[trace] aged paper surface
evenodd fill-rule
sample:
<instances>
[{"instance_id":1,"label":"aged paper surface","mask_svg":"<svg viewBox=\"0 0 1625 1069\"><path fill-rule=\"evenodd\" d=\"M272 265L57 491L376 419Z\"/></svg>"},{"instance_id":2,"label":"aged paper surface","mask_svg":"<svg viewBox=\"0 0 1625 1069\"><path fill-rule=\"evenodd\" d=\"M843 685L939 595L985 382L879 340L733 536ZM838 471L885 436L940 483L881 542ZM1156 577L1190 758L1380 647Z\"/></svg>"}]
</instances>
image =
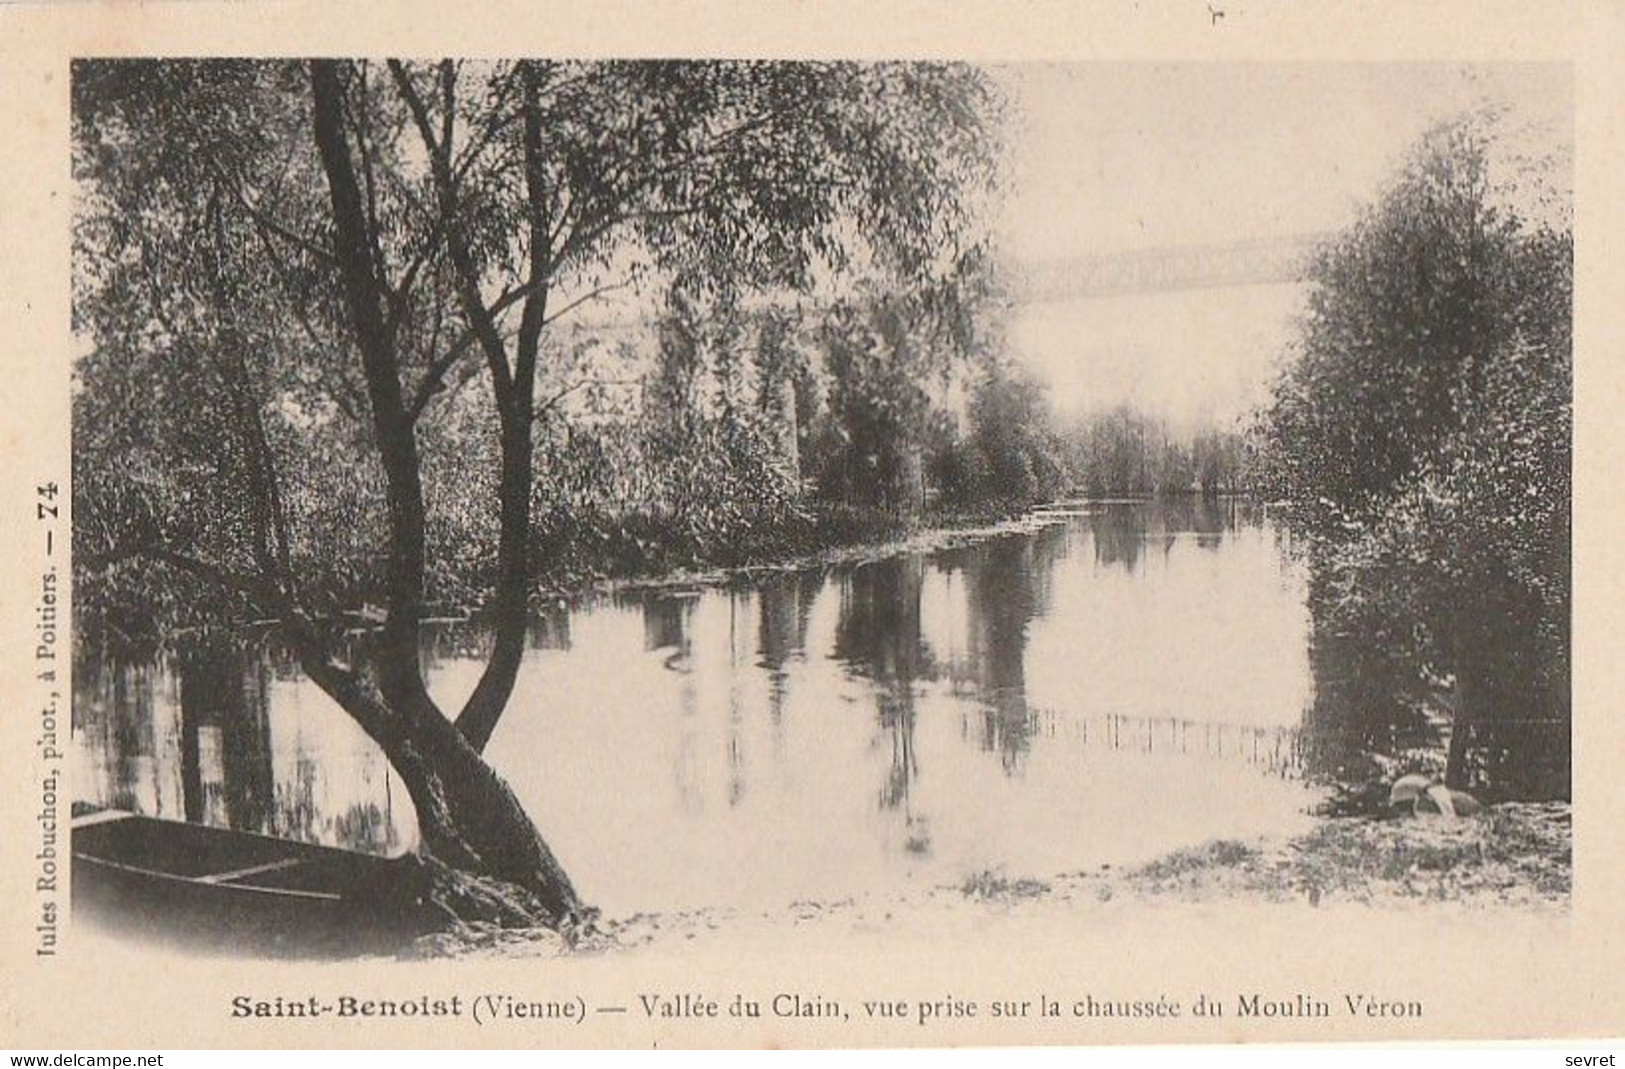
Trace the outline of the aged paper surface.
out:
<instances>
[{"instance_id":1,"label":"aged paper surface","mask_svg":"<svg viewBox=\"0 0 1625 1069\"><path fill-rule=\"evenodd\" d=\"M0 718L0 1044L9 1047L756 1047L1448 1040L1613 1037L1625 1034L1625 908L1618 893L1625 856L1625 798L1614 767L1625 748L1625 723L1614 714L1623 574L1612 485L1621 462L1622 215L1617 194L1625 8L1617 3L1451 5L1191 3L488 4L469 8L399 2L359 6L203 3L11 5L0 11L4 177L0 201L4 456L4 716ZM110 801L72 782L70 758L70 374L85 350L72 333L70 63L89 57L308 57L953 59L1010 69L1068 63L1089 86L1168 64L1186 78L1277 79L1275 93L1309 93L1360 64L1391 64L1396 80L1432 63L1508 71L1527 63L1572 86L1576 300L1574 308L1572 891L1565 906L1358 901L1354 896L1114 897L1111 880L1073 881L1047 862L1020 863L897 896L864 888L807 902L792 879L778 906L745 896L722 912L703 907L706 878L678 868L716 864L718 854L668 849L621 826L604 828L649 886L687 889L644 945L438 956L281 960L255 954L195 953L78 924L69 913L67 828L73 801ZM1020 811L1047 849L1085 832L1088 813ZM613 782L613 755L583 756L582 783ZM1104 807L1098 820L1158 825L1154 804L1138 813ZM593 702L596 684L564 683L560 701ZM778 870L745 853L734 882ZM775 835L743 828L745 850L772 849ZM804 769L807 778L844 776L838 758ZM613 681L629 667L607 659L594 674ZM845 820L812 802L804 821ZM1212 243L1199 229L1166 245ZM671 761L646 772L666 790ZM902 849L929 855L919 830ZM1214 177L1228 195L1245 174ZM1284 203L1280 231L1301 229ZM1351 145L1381 131L1348 130Z\"/></svg>"}]
</instances>

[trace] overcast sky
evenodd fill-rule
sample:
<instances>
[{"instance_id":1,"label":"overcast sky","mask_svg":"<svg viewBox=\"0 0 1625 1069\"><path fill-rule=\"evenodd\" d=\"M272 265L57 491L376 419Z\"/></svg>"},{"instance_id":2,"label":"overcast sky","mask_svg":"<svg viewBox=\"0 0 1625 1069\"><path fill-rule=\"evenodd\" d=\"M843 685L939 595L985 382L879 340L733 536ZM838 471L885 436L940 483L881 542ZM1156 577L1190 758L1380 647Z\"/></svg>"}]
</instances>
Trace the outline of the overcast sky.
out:
<instances>
[{"instance_id":1,"label":"overcast sky","mask_svg":"<svg viewBox=\"0 0 1625 1069\"><path fill-rule=\"evenodd\" d=\"M1571 155L1572 88L1568 68L1552 66L1081 64L1007 67L996 72L1016 103L1017 121L1010 134L1011 188L1001 227L1006 254L1026 261L1326 231L1346 225L1376 193L1417 136L1436 120L1482 104L1509 106L1512 128L1527 132L1526 145ZM1126 401L1182 424L1232 420L1260 398L1302 298L1297 286L1270 286L1076 301L1026 307L1013 325L1012 336L1023 358L1053 386L1054 405L1064 413L1104 408Z\"/></svg>"}]
</instances>

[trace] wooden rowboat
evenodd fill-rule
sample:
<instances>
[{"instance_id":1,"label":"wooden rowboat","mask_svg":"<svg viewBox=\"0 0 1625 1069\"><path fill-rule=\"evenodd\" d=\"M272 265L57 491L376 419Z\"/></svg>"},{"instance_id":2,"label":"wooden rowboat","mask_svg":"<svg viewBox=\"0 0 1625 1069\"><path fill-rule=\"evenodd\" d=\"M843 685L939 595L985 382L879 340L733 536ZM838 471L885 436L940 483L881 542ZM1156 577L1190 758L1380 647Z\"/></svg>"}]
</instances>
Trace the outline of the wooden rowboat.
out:
<instances>
[{"instance_id":1,"label":"wooden rowboat","mask_svg":"<svg viewBox=\"0 0 1625 1069\"><path fill-rule=\"evenodd\" d=\"M107 810L76 817L72 826L72 886L74 915L133 934L210 949L273 956L326 956L389 951L436 927L440 915L424 901L421 873L410 856L387 858L262 835Z\"/></svg>"}]
</instances>

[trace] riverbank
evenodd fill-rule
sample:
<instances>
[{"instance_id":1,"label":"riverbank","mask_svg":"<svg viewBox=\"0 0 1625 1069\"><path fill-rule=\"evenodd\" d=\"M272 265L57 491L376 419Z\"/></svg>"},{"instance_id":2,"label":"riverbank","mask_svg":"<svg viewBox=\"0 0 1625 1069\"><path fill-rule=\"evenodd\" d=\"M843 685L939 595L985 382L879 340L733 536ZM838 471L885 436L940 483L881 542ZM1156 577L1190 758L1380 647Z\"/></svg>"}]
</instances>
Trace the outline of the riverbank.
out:
<instances>
[{"instance_id":1,"label":"riverbank","mask_svg":"<svg viewBox=\"0 0 1625 1069\"><path fill-rule=\"evenodd\" d=\"M730 579L813 568L909 551L945 548L992 534L1029 529L1036 503L998 502L972 507L937 508L913 518L887 510L819 504L793 523L755 532L744 542L714 545L703 552L674 553L654 536L628 544L624 538L605 537L566 560L556 560L542 568L534 586L534 598L541 606L592 594L627 590L719 585Z\"/></svg>"},{"instance_id":2,"label":"riverbank","mask_svg":"<svg viewBox=\"0 0 1625 1069\"><path fill-rule=\"evenodd\" d=\"M1245 495L1179 493L1137 497L1068 498L1060 500L1000 501L932 508L919 517L904 517L890 511L824 504L815 506L801 521L752 538L748 544L714 551L701 560L674 561L669 554L656 553L646 559L613 550L607 545L567 569L545 569L537 581L536 599L543 605L591 593L717 585L736 579L862 562L905 553L942 551L994 536L1028 532L1091 513L1105 506L1142 505L1158 501L1212 502L1245 499Z\"/></svg>"},{"instance_id":3,"label":"riverbank","mask_svg":"<svg viewBox=\"0 0 1625 1069\"><path fill-rule=\"evenodd\" d=\"M640 952L725 942L790 940L937 939L952 931L972 935L997 926L1086 922L1096 913L1153 912L1184 907L1263 910L1334 909L1381 916L1449 911L1488 915L1561 916L1568 910L1572 879L1571 806L1567 803L1496 805L1477 818L1328 818L1303 835L1272 839L1221 839L1165 855L1145 865L1118 870L1108 866L1044 876L987 871L969 875L961 882L904 893L794 902L774 912L721 908L601 918L596 932L572 941L550 931L507 931L486 927L428 936L407 951L406 957L513 957Z\"/></svg>"},{"instance_id":4,"label":"riverbank","mask_svg":"<svg viewBox=\"0 0 1625 1069\"><path fill-rule=\"evenodd\" d=\"M1570 895L1572 871L1571 808L1568 803L1510 803L1490 808L1479 818L1330 818L1308 834L1277 843L1252 844L1226 840L1170 855L1129 875L1130 882L1137 893L1201 901L1245 897L1276 901L1302 898L1315 906L1335 899L1386 908L1443 902L1471 908L1565 909Z\"/></svg>"},{"instance_id":5,"label":"riverbank","mask_svg":"<svg viewBox=\"0 0 1625 1069\"><path fill-rule=\"evenodd\" d=\"M829 539L826 544L781 556L726 566L700 566L670 569L659 574L615 576L611 575L544 592L544 596L565 597L594 593L718 586L736 580L752 580L768 575L876 561L907 553L931 553L968 545L992 537L1027 533L1064 521L1068 513L1047 512L1025 506L982 513L941 514L920 525L902 525L894 529L877 527L865 537Z\"/></svg>"}]
</instances>

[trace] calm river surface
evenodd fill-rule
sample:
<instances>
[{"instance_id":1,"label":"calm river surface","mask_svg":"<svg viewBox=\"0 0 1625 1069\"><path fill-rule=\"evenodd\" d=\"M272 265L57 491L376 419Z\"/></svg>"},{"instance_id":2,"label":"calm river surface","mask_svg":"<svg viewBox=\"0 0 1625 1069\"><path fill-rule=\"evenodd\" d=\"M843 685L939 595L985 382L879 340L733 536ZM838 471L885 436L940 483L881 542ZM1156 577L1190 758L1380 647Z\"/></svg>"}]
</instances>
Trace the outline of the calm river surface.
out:
<instances>
[{"instance_id":1,"label":"calm river surface","mask_svg":"<svg viewBox=\"0 0 1625 1069\"><path fill-rule=\"evenodd\" d=\"M1081 506L1035 530L994 536L954 549L902 554L704 589L649 591L585 599L538 619L515 695L487 753L519 794L587 899L611 913L708 905L759 907L952 882L989 868L1014 878L1135 862L1219 836L1251 836L1301 827L1310 795L1296 778L1296 732L1311 697L1304 582L1271 525L1243 503L1187 501ZM82 801L384 852L406 847L416 835L409 800L369 741L297 669L268 654L187 666L80 667L75 686L76 794ZM430 689L452 708L472 689L483 664L479 631L458 625L425 631Z\"/></svg>"}]
</instances>

